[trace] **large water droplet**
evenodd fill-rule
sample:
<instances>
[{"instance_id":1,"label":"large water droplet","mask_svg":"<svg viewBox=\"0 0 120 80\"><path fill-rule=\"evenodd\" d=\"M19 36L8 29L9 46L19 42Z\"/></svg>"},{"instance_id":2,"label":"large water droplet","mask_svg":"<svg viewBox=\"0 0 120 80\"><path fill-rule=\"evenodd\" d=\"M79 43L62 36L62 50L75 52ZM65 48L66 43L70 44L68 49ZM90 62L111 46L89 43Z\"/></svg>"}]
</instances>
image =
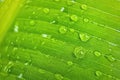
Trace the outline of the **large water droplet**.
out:
<instances>
[{"instance_id":1,"label":"large water droplet","mask_svg":"<svg viewBox=\"0 0 120 80\"><path fill-rule=\"evenodd\" d=\"M90 39L90 36L88 34L84 33L80 33L79 36L81 40L81 41L86 42Z\"/></svg>"},{"instance_id":2,"label":"large water droplet","mask_svg":"<svg viewBox=\"0 0 120 80\"><path fill-rule=\"evenodd\" d=\"M74 22L78 21L78 17L75 15L71 15L70 19L73 21L76 21Z\"/></svg>"},{"instance_id":3,"label":"large water droplet","mask_svg":"<svg viewBox=\"0 0 120 80\"><path fill-rule=\"evenodd\" d=\"M101 71L97 71L96 70L95 75L99 77L100 75L101 77L102 73Z\"/></svg>"},{"instance_id":4,"label":"large water droplet","mask_svg":"<svg viewBox=\"0 0 120 80\"><path fill-rule=\"evenodd\" d=\"M101 53L97 51L96 52L95 50L94 55L98 57L101 56Z\"/></svg>"},{"instance_id":5,"label":"large water droplet","mask_svg":"<svg viewBox=\"0 0 120 80\"><path fill-rule=\"evenodd\" d=\"M15 64L11 61L5 66L4 70L5 72L9 72L10 70L9 69Z\"/></svg>"},{"instance_id":6,"label":"large water droplet","mask_svg":"<svg viewBox=\"0 0 120 80\"><path fill-rule=\"evenodd\" d=\"M115 61L116 59L111 55L106 55L105 57L111 62Z\"/></svg>"},{"instance_id":7,"label":"large water droplet","mask_svg":"<svg viewBox=\"0 0 120 80\"><path fill-rule=\"evenodd\" d=\"M44 8L43 11L44 13L48 14L50 10L48 8Z\"/></svg>"},{"instance_id":8,"label":"large water droplet","mask_svg":"<svg viewBox=\"0 0 120 80\"><path fill-rule=\"evenodd\" d=\"M30 23L30 25L33 25L31 26L35 25L35 21L33 20L31 20Z\"/></svg>"},{"instance_id":9,"label":"large water droplet","mask_svg":"<svg viewBox=\"0 0 120 80\"><path fill-rule=\"evenodd\" d=\"M63 76L59 74L55 74L55 78L58 80L63 80Z\"/></svg>"},{"instance_id":10,"label":"large water droplet","mask_svg":"<svg viewBox=\"0 0 120 80\"><path fill-rule=\"evenodd\" d=\"M86 50L84 48L80 47L76 47L73 52L75 57L78 58L76 59L83 58L85 56L86 52Z\"/></svg>"},{"instance_id":11,"label":"large water droplet","mask_svg":"<svg viewBox=\"0 0 120 80\"><path fill-rule=\"evenodd\" d=\"M61 26L59 29L59 31L61 34L65 34L67 31L66 27L65 26Z\"/></svg>"},{"instance_id":12,"label":"large water droplet","mask_svg":"<svg viewBox=\"0 0 120 80\"><path fill-rule=\"evenodd\" d=\"M86 10L87 10L87 5L83 4L81 5L81 9Z\"/></svg>"}]
</instances>

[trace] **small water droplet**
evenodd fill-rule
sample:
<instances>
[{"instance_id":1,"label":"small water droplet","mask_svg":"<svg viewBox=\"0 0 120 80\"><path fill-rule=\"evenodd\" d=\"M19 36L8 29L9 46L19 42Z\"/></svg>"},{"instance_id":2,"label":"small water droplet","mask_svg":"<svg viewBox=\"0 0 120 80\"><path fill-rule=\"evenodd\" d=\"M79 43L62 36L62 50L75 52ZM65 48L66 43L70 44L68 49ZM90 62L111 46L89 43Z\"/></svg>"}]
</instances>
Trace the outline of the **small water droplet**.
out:
<instances>
[{"instance_id":1,"label":"small water droplet","mask_svg":"<svg viewBox=\"0 0 120 80\"><path fill-rule=\"evenodd\" d=\"M65 34L67 31L66 27L65 26L61 26L59 29L59 31L61 34Z\"/></svg>"},{"instance_id":2,"label":"small water droplet","mask_svg":"<svg viewBox=\"0 0 120 80\"><path fill-rule=\"evenodd\" d=\"M76 31L74 29L70 29L69 28L70 32L74 33Z\"/></svg>"},{"instance_id":3,"label":"small water droplet","mask_svg":"<svg viewBox=\"0 0 120 80\"><path fill-rule=\"evenodd\" d=\"M86 52L86 50L84 48L80 47L76 47L73 52L75 57L78 58L76 59L83 58L85 56Z\"/></svg>"},{"instance_id":4,"label":"small water droplet","mask_svg":"<svg viewBox=\"0 0 120 80\"><path fill-rule=\"evenodd\" d=\"M86 4L82 4L81 7L81 9L86 10L87 10L87 5Z\"/></svg>"},{"instance_id":5,"label":"small water droplet","mask_svg":"<svg viewBox=\"0 0 120 80\"><path fill-rule=\"evenodd\" d=\"M63 7L59 10L62 12L66 9Z\"/></svg>"},{"instance_id":6,"label":"small water droplet","mask_svg":"<svg viewBox=\"0 0 120 80\"><path fill-rule=\"evenodd\" d=\"M30 23L30 25L33 25L31 26L35 25L35 21L33 20L31 20Z\"/></svg>"},{"instance_id":7,"label":"small water droplet","mask_svg":"<svg viewBox=\"0 0 120 80\"><path fill-rule=\"evenodd\" d=\"M44 13L48 14L50 10L48 8L44 8L43 11Z\"/></svg>"},{"instance_id":8,"label":"small water droplet","mask_svg":"<svg viewBox=\"0 0 120 80\"><path fill-rule=\"evenodd\" d=\"M42 34L42 37L47 38L48 35L46 34Z\"/></svg>"},{"instance_id":9,"label":"small water droplet","mask_svg":"<svg viewBox=\"0 0 120 80\"><path fill-rule=\"evenodd\" d=\"M42 37L47 38L49 38L50 40L51 36L51 35L46 34L42 34Z\"/></svg>"},{"instance_id":10,"label":"small water droplet","mask_svg":"<svg viewBox=\"0 0 120 80\"><path fill-rule=\"evenodd\" d=\"M84 33L80 33L79 36L81 40L81 41L86 42L90 39L90 36L88 34Z\"/></svg>"},{"instance_id":11,"label":"small water droplet","mask_svg":"<svg viewBox=\"0 0 120 80\"><path fill-rule=\"evenodd\" d=\"M36 12L34 10L32 14L35 14Z\"/></svg>"},{"instance_id":12,"label":"small water droplet","mask_svg":"<svg viewBox=\"0 0 120 80\"><path fill-rule=\"evenodd\" d=\"M38 71L43 74L45 73L45 70L41 69L38 70Z\"/></svg>"},{"instance_id":13,"label":"small water droplet","mask_svg":"<svg viewBox=\"0 0 120 80\"><path fill-rule=\"evenodd\" d=\"M71 61L67 61L67 63L69 66L73 65L73 62Z\"/></svg>"},{"instance_id":14,"label":"small water droplet","mask_svg":"<svg viewBox=\"0 0 120 80\"><path fill-rule=\"evenodd\" d=\"M78 21L78 17L75 15L71 15L70 19L73 21L76 21L74 22Z\"/></svg>"},{"instance_id":15,"label":"small water droplet","mask_svg":"<svg viewBox=\"0 0 120 80\"><path fill-rule=\"evenodd\" d=\"M97 51L96 52L95 50L94 55L98 57L101 56L101 53Z\"/></svg>"},{"instance_id":16,"label":"small water droplet","mask_svg":"<svg viewBox=\"0 0 120 80\"><path fill-rule=\"evenodd\" d=\"M55 78L58 80L63 80L63 76L60 74L55 74Z\"/></svg>"},{"instance_id":17,"label":"small water droplet","mask_svg":"<svg viewBox=\"0 0 120 80\"><path fill-rule=\"evenodd\" d=\"M99 77L100 75L101 77L102 73L101 71L97 71L96 70L95 75Z\"/></svg>"},{"instance_id":18,"label":"small water droplet","mask_svg":"<svg viewBox=\"0 0 120 80\"><path fill-rule=\"evenodd\" d=\"M89 19L85 18L82 20L85 22L89 22Z\"/></svg>"},{"instance_id":19,"label":"small water droplet","mask_svg":"<svg viewBox=\"0 0 120 80\"><path fill-rule=\"evenodd\" d=\"M14 32L18 32L19 26L17 25L15 25L14 30Z\"/></svg>"},{"instance_id":20,"label":"small water droplet","mask_svg":"<svg viewBox=\"0 0 120 80\"><path fill-rule=\"evenodd\" d=\"M23 76L23 74L21 72L18 76L19 79L20 77L20 80Z\"/></svg>"},{"instance_id":21,"label":"small water droplet","mask_svg":"<svg viewBox=\"0 0 120 80\"><path fill-rule=\"evenodd\" d=\"M26 65L26 66L31 64L32 60L29 60L23 64Z\"/></svg>"},{"instance_id":22,"label":"small water droplet","mask_svg":"<svg viewBox=\"0 0 120 80\"><path fill-rule=\"evenodd\" d=\"M111 55L106 55L105 57L111 62L115 61L116 59Z\"/></svg>"},{"instance_id":23,"label":"small water droplet","mask_svg":"<svg viewBox=\"0 0 120 80\"><path fill-rule=\"evenodd\" d=\"M56 22L54 19L51 23L50 21L50 24L55 24Z\"/></svg>"},{"instance_id":24,"label":"small water droplet","mask_svg":"<svg viewBox=\"0 0 120 80\"><path fill-rule=\"evenodd\" d=\"M9 72L10 70L9 69L15 64L11 61L5 66L4 70L5 72Z\"/></svg>"},{"instance_id":25,"label":"small water droplet","mask_svg":"<svg viewBox=\"0 0 120 80\"><path fill-rule=\"evenodd\" d=\"M73 0L67 0L67 5L70 6L74 4L76 2Z\"/></svg>"}]
</instances>

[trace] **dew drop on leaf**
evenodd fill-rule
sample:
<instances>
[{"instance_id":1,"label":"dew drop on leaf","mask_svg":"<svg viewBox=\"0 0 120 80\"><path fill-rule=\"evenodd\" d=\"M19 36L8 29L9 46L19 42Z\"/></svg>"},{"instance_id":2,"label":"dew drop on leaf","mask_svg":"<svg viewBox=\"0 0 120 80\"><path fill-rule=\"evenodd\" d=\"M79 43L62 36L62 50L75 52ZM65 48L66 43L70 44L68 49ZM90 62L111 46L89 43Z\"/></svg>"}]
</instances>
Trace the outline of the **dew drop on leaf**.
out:
<instances>
[{"instance_id":1,"label":"dew drop on leaf","mask_svg":"<svg viewBox=\"0 0 120 80\"><path fill-rule=\"evenodd\" d=\"M59 74L55 74L55 78L58 80L63 80L63 76Z\"/></svg>"},{"instance_id":2,"label":"dew drop on leaf","mask_svg":"<svg viewBox=\"0 0 120 80\"><path fill-rule=\"evenodd\" d=\"M116 59L111 55L106 55L105 57L111 62L115 61Z\"/></svg>"},{"instance_id":3,"label":"dew drop on leaf","mask_svg":"<svg viewBox=\"0 0 120 80\"><path fill-rule=\"evenodd\" d=\"M59 29L59 31L61 34L65 34L67 31L66 27L65 26L61 26Z\"/></svg>"},{"instance_id":4,"label":"dew drop on leaf","mask_svg":"<svg viewBox=\"0 0 120 80\"><path fill-rule=\"evenodd\" d=\"M101 56L101 53L97 51L96 52L95 50L94 55L98 57Z\"/></svg>"},{"instance_id":5,"label":"dew drop on leaf","mask_svg":"<svg viewBox=\"0 0 120 80\"><path fill-rule=\"evenodd\" d=\"M15 25L14 30L14 32L18 32L19 26L17 25Z\"/></svg>"},{"instance_id":6,"label":"dew drop on leaf","mask_svg":"<svg viewBox=\"0 0 120 80\"><path fill-rule=\"evenodd\" d=\"M87 10L87 5L83 4L81 5L81 9L86 10Z\"/></svg>"},{"instance_id":7,"label":"dew drop on leaf","mask_svg":"<svg viewBox=\"0 0 120 80\"><path fill-rule=\"evenodd\" d=\"M47 14L49 13L49 9L48 8L44 8L43 11L46 15Z\"/></svg>"},{"instance_id":8,"label":"dew drop on leaf","mask_svg":"<svg viewBox=\"0 0 120 80\"><path fill-rule=\"evenodd\" d=\"M30 23L30 25L33 25L31 26L35 25L35 21L33 20L31 20Z\"/></svg>"},{"instance_id":9,"label":"dew drop on leaf","mask_svg":"<svg viewBox=\"0 0 120 80\"><path fill-rule=\"evenodd\" d=\"M76 47L73 52L75 57L78 59L83 58L85 55L86 54L86 50L84 48L80 47Z\"/></svg>"},{"instance_id":10,"label":"dew drop on leaf","mask_svg":"<svg viewBox=\"0 0 120 80\"><path fill-rule=\"evenodd\" d=\"M23 74L21 72L18 76L19 79L20 77L20 80L23 76Z\"/></svg>"},{"instance_id":11,"label":"dew drop on leaf","mask_svg":"<svg viewBox=\"0 0 120 80\"><path fill-rule=\"evenodd\" d=\"M85 22L89 22L89 19L85 18L82 20Z\"/></svg>"},{"instance_id":12,"label":"dew drop on leaf","mask_svg":"<svg viewBox=\"0 0 120 80\"><path fill-rule=\"evenodd\" d=\"M67 63L69 66L73 65L73 62L71 61L67 61Z\"/></svg>"},{"instance_id":13,"label":"dew drop on leaf","mask_svg":"<svg viewBox=\"0 0 120 80\"><path fill-rule=\"evenodd\" d=\"M78 17L75 15L71 15L70 18L71 20L76 22L77 20L78 22Z\"/></svg>"},{"instance_id":14,"label":"dew drop on leaf","mask_svg":"<svg viewBox=\"0 0 120 80\"><path fill-rule=\"evenodd\" d=\"M45 73L45 70L41 69L38 70L38 71L43 74Z\"/></svg>"},{"instance_id":15,"label":"dew drop on leaf","mask_svg":"<svg viewBox=\"0 0 120 80\"><path fill-rule=\"evenodd\" d=\"M75 30L70 28L69 31L73 33L75 32Z\"/></svg>"},{"instance_id":16,"label":"dew drop on leaf","mask_svg":"<svg viewBox=\"0 0 120 80\"><path fill-rule=\"evenodd\" d=\"M90 36L88 34L84 33L80 33L79 36L81 40L81 41L86 42L90 39Z\"/></svg>"},{"instance_id":17,"label":"dew drop on leaf","mask_svg":"<svg viewBox=\"0 0 120 80\"><path fill-rule=\"evenodd\" d=\"M59 10L62 12L66 9L63 7Z\"/></svg>"},{"instance_id":18,"label":"dew drop on leaf","mask_svg":"<svg viewBox=\"0 0 120 80\"><path fill-rule=\"evenodd\" d=\"M95 75L99 77L100 75L101 77L102 73L101 71L97 71L96 70Z\"/></svg>"},{"instance_id":19,"label":"dew drop on leaf","mask_svg":"<svg viewBox=\"0 0 120 80\"><path fill-rule=\"evenodd\" d=\"M73 0L67 0L67 5L70 6L74 4L76 2Z\"/></svg>"}]
</instances>

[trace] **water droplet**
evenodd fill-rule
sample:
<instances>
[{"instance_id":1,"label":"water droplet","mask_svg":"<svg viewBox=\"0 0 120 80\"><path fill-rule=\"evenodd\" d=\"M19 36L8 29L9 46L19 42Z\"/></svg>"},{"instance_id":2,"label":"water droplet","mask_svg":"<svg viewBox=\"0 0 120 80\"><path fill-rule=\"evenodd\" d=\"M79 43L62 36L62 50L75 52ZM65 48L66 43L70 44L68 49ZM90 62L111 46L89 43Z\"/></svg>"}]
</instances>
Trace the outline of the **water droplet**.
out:
<instances>
[{"instance_id":1,"label":"water droplet","mask_svg":"<svg viewBox=\"0 0 120 80\"><path fill-rule=\"evenodd\" d=\"M41 45L44 45L45 43L46 42L42 42Z\"/></svg>"},{"instance_id":2,"label":"water droplet","mask_svg":"<svg viewBox=\"0 0 120 80\"><path fill-rule=\"evenodd\" d=\"M101 53L97 51L96 52L95 50L94 55L98 57L101 56Z\"/></svg>"},{"instance_id":3,"label":"water droplet","mask_svg":"<svg viewBox=\"0 0 120 80\"><path fill-rule=\"evenodd\" d=\"M14 32L18 32L19 26L17 25L15 25L14 30Z\"/></svg>"},{"instance_id":4,"label":"water droplet","mask_svg":"<svg viewBox=\"0 0 120 80\"><path fill-rule=\"evenodd\" d=\"M106 55L105 57L111 62L115 61L116 59L111 55Z\"/></svg>"},{"instance_id":5,"label":"water droplet","mask_svg":"<svg viewBox=\"0 0 120 80\"><path fill-rule=\"evenodd\" d=\"M43 74L45 73L45 70L41 69L38 70L38 71Z\"/></svg>"},{"instance_id":6,"label":"water droplet","mask_svg":"<svg viewBox=\"0 0 120 80\"><path fill-rule=\"evenodd\" d=\"M80 47L76 47L73 52L75 57L78 58L76 59L83 58L85 56L86 52L86 50L84 48Z\"/></svg>"},{"instance_id":7,"label":"water droplet","mask_svg":"<svg viewBox=\"0 0 120 80\"><path fill-rule=\"evenodd\" d=\"M90 36L88 34L84 33L80 33L79 36L81 40L81 41L86 42L90 39Z\"/></svg>"},{"instance_id":8,"label":"water droplet","mask_svg":"<svg viewBox=\"0 0 120 80\"><path fill-rule=\"evenodd\" d=\"M34 10L32 14L35 14L36 12Z\"/></svg>"},{"instance_id":9,"label":"water droplet","mask_svg":"<svg viewBox=\"0 0 120 80\"><path fill-rule=\"evenodd\" d=\"M100 76L102 75L102 72L98 71L97 72L96 70L95 75L99 77Z\"/></svg>"},{"instance_id":10,"label":"water droplet","mask_svg":"<svg viewBox=\"0 0 120 80\"><path fill-rule=\"evenodd\" d=\"M85 18L82 20L85 22L89 22L89 19Z\"/></svg>"},{"instance_id":11,"label":"water droplet","mask_svg":"<svg viewBox=\"0 0 120 80\"><path fill-rule=\"evenodd\" d=\"M63 7L59 10L62 12L66 9Z\"/></svg>"},{"instance_id":12,"label":"water droplet","mask_svg":"<svg viewBox=\"0 0 120 80\"><path fill-rule=\"evenodd\" d=\"M25 64L26 66L31 64L32 60L27 60L29 61L25 62L24 66Z\"/></svg>"},{"instance_id":13,"label":"water droplet","mask_svg":"<svg viewBox=\"0 0 120 80\"><path fill-rule=\"evenodd\" d=\"M46 34L42 34L42 37L47 38L48 35Z\"/></svg>"},{"instance_id":14,"label":"water droplet","mask_svg":"<svg viewBox=\"0 0 120 80\"><path fill-rule=\"evenodd\" d=\"M71 20L76 22L77 20L78 22L78 17L76 15L72 15L70 18Z\"/></svg>"},{"instance_id":15,"label":"water droplet","mask_svg":"<svg viewBox=\"0 0 120 80\"><path fill-rule=\"evenodd\" d=\"M19 79L20 77L20 80L23 76L23 74L21 72L18 76Z\"/></svg>"},{"instance_id":16,"label":"water droplet","mask_svg":"<svg viewBox=\"0 0 120 80\"><path fill-rule=\"evenodd\" d=\"M65 34L67 31L66 27L65 26L61 26L59 29L59 31L61 34Z\"/></svg>"},{"instance_id":17,"label":"water droplet","mask_svg":"<svg viewBox=\"0 0 120 80\"><path fill-rule=\"evenodd\" d=\"M31 26L35 25L35 21L33 20L31 20L30 23L30 25L33 25Z\"/></svg>"},{"instance_id":18,"label":"water droplet","mask_svg":"<svg viewBox=\"0 0 120 80\"><path fill-rule=\"evenodd\" d=\"M107 76L110 78L112 78L112 76L110 75Z\"/></svg>"},{"instance_id":19,"label":"water droplet","mask_svg":"<svg viewBox=\"0 0 120 80\"><path fill-rule=\"evenodd\" d=\"M54 19L51 23L50 21L50 24L55 24L56 22Z\"/></svg>"},{"instance_id":20,"label":"water droplet","mask_svg":"<svg viewBox=\"0 0 120 80\"><path fill-rule=\"evenodd\" d=\"M9 70L14 64L14 63L10 61L5 67L4 70L5 72L9 72Z\"/></svg>"},{"instance_id":21,"label":"water droplet","mask_svg":"<svg viewBox=\"0 0 120 80\"><path fill-rule=\"evenodd\" d=\"M48 14L50 10L48 8L44 8L43 11L44 13Z\"/></svg>"},{"instance_id":22,"label":"water droplet","mask_svg":"<svg viewBox=\"0 0 120 80\"><path fill-rule=\"evenodd\" d=\"M69 66L73 65L73 62L71 61L67 61L67 63Z\"/></svg>"},{"instance_id":23,"label":"water droplet","mask_svg":"<svg viewBox=\"0 0 120 80\"><path fill-rule=\"evenodd\" d=\"M70 29L69 28L70 32L74 33L76 31L74 29Z\"/></svg>"},{"instance_id":24,"label":"water droplet","mask_svg":"<svg viewBox=\"0 0 120 80\"><path fill-rule=\"evenodd\" d=\"M83 4L81 5L81 9L86 10L87 10L87 5Z\"/></svg>"},{"instance_id":25,"label":"water droplet","mask_svg":"<svg viewBox=\"0 0 120 80\"><path fill-rule=\"evenodd\" d=\"M55 74L55 78L58 80L63 80L63 76L59 74Z\"/></svg>"},{"instance_id":26,"label":"water droplet","mask_svg":"<svg viewBox=\"0 0 120 80\"><path fill-rule=\"evenodd\" d=\"M73 0L67 0L67 5L70 6L74 4L76 2Z\"/></svg>"},{"instance_id":27,"label":"water droplet","mask_svg":"<svg viewBox=\"0 0 120 80\"><path fill-rule=\"evenodd\" d=\"M47 38L51 38L51 35L43 34L42 33L42 37Z\"/></svg>"}]
</instances>

